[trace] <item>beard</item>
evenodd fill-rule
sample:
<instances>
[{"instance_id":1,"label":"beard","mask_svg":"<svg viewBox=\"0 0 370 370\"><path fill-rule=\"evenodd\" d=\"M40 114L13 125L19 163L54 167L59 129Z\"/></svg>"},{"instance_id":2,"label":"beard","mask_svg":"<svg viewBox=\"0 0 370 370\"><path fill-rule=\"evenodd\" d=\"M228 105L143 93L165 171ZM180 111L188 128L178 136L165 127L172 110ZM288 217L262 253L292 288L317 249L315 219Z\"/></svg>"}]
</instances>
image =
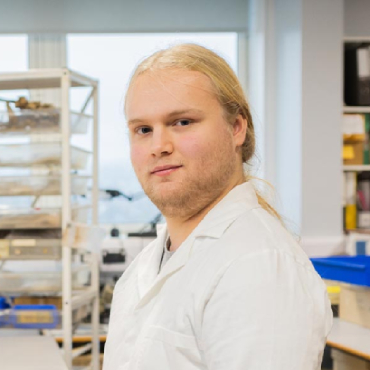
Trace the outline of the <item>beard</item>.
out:
<instances>
[{"instance_id":1,"label":"beard","mask_svg":"<svg viewBox=\"0 0 370 370\"><path fill-rule=\"evenodd\" d=\"M185 171L185 175L181 176L181 180L171 180L172 175L176 178L179 174L175 173L159 181L140 181L143 188L148 197L156 206L166 218L189 218L194 216L211 204L216 200L229 185L230 179L236 170L238 161L234 150L230 142L227 146L226 139L218 148L213 151L209 151L206 155L194 159L187 169L186 164L177 171Z\"/></svg>"}]
</instances>

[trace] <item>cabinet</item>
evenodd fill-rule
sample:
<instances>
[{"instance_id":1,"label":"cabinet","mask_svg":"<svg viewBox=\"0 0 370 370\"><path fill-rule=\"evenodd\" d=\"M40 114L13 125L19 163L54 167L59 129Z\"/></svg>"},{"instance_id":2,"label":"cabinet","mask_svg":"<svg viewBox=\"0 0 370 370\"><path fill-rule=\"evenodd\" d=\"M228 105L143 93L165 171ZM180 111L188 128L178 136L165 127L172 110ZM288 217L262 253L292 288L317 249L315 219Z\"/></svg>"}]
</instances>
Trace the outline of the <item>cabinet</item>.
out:
<instances>
[{"instance_id":1,"label":"cabinet","mask_svg":"<svg viewBox=\"0 0 370 370\"><path fill-rule=\"evenodd\" d=\"M0 296L13 296L30 294L55 295L61 296L61 309L64 355L68 368L72 369L72 358L76 355L92 350L92 369L97 370L99 366L99 262L95 251L103 237L103 232L98 226L98 81L65 68L30 70L26 72L0 74L0 98L2 91L26 89L59 89L61 96L61 104L58 108L17 110L7 103L0 115ZM92 342L72 352L72 336L80 307L91 313ZM31 271L5 271L8 266L23 265L18 261L26 261L28 265L31 259L36 267L36 261L49 262L56 270L44 271L35 270ZM71 110L71 90L82 88L87 91L86 101L81 110L77 112ZM84 134L91 138L89 150L72 144L72 137ZM85 113L88 106L92 106L92 114ZM84 282L79 275L85 276Z\"/></svg>"}]
</instances>

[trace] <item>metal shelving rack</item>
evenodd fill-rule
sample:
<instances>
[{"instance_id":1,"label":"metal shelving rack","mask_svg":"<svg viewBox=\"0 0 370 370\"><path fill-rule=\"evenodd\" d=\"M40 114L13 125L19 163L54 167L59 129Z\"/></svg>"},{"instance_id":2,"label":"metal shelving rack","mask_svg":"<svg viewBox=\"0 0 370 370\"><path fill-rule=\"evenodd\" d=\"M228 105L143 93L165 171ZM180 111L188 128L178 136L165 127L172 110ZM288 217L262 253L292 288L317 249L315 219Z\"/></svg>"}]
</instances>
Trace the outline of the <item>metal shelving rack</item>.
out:
<instances>
[{"instance_id":1,"label":"metal shelving rack","mask_svg":"<svg viewBox=\"0 0 370 370\"><path fill-rule=\"evenodd\" d=\"M72 370L72 358L91 350L92 354L92 361L89 368L95 370L99 369L99 265L97 256L89 251L89 245L74 245L73 240L70 236L73 225L71 198L72 194L71 187L72 176L71 169L71 155L70 94L70 89L76 87L88 87L92 89L81 111L81 115L86 116L85 110L89 103L93 102L92 126L92 167L91 174L92 184L91 207L92 211L91 224L85 226L93 228L98 226L98 90L99 86L97 81L65 68L58 69L44 69L30 70L26 72L0 74L0 90L41 89L55 88L60 89L61 93L60 119L59 124L60 129L61 157L60 164L61 198L62 202L61 211L62 250L62 313L63 347L64 357L68 368ZM73 310L85 305L91 305L92 342L82 347L72 350L73 325L72 318ZM72 262L76 255L84 258L90 271L91 285L82 291L72 291Z\"/></svg>"}]
</instances>

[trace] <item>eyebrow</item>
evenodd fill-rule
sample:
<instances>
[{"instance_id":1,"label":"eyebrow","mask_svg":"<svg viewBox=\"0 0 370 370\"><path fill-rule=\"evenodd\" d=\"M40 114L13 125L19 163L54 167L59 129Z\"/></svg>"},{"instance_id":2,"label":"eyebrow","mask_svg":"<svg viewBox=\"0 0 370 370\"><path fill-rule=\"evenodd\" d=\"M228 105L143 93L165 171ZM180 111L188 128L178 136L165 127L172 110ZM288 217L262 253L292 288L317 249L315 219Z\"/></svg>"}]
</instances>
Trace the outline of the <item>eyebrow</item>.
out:
<instances>
[{"instance_id":1,"label":"eyebrow","mask_svg":"<svg viewBox=\"0 0 370 370\"><path fill-rule=\"evenodd\" d=\"M198 114L202 114L205 113L201 110L197 109L186 109L184 110L176 110L166 115L167 118L171 118L177 116L185 114L194 113ZM128 121L128 125L147 122L147 120L138 118Z\"/></svg>"}]
</instances>

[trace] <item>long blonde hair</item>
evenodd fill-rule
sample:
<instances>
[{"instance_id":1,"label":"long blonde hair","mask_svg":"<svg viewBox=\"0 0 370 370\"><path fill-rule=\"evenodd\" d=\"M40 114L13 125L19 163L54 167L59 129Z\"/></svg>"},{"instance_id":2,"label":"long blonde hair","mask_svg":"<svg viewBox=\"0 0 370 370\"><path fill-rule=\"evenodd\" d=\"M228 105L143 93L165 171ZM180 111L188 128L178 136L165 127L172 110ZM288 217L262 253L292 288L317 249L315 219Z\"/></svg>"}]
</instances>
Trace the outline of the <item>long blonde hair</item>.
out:
<instances>
[{"instance_id":1,"label":"long blonde hair","mask_svg":"<svg viewBox=\"0 0 370 370\"><path fill-rule=\"evenodd\" d=\"M256 142L253 121L249 106L242 88L236 75L226 61L216 53L202 46L195 44L179 44L163 50L158 51L142 61L138 66L132 76L129 84L129 88L138 76L148 71L171 69L180 69L199 72L207 76L211 81L219 102L224 110L226 118L229 122L233 122L239 113L247 120L248 126L245 139L242 148L242 159L243 163L249 163L255 153ZM265 199L256 189L259 204L267 211L282 222L282 218L278 213ZM253 178L248 173L246 177L247 182Z\"/></svg>"}]
</instances>

